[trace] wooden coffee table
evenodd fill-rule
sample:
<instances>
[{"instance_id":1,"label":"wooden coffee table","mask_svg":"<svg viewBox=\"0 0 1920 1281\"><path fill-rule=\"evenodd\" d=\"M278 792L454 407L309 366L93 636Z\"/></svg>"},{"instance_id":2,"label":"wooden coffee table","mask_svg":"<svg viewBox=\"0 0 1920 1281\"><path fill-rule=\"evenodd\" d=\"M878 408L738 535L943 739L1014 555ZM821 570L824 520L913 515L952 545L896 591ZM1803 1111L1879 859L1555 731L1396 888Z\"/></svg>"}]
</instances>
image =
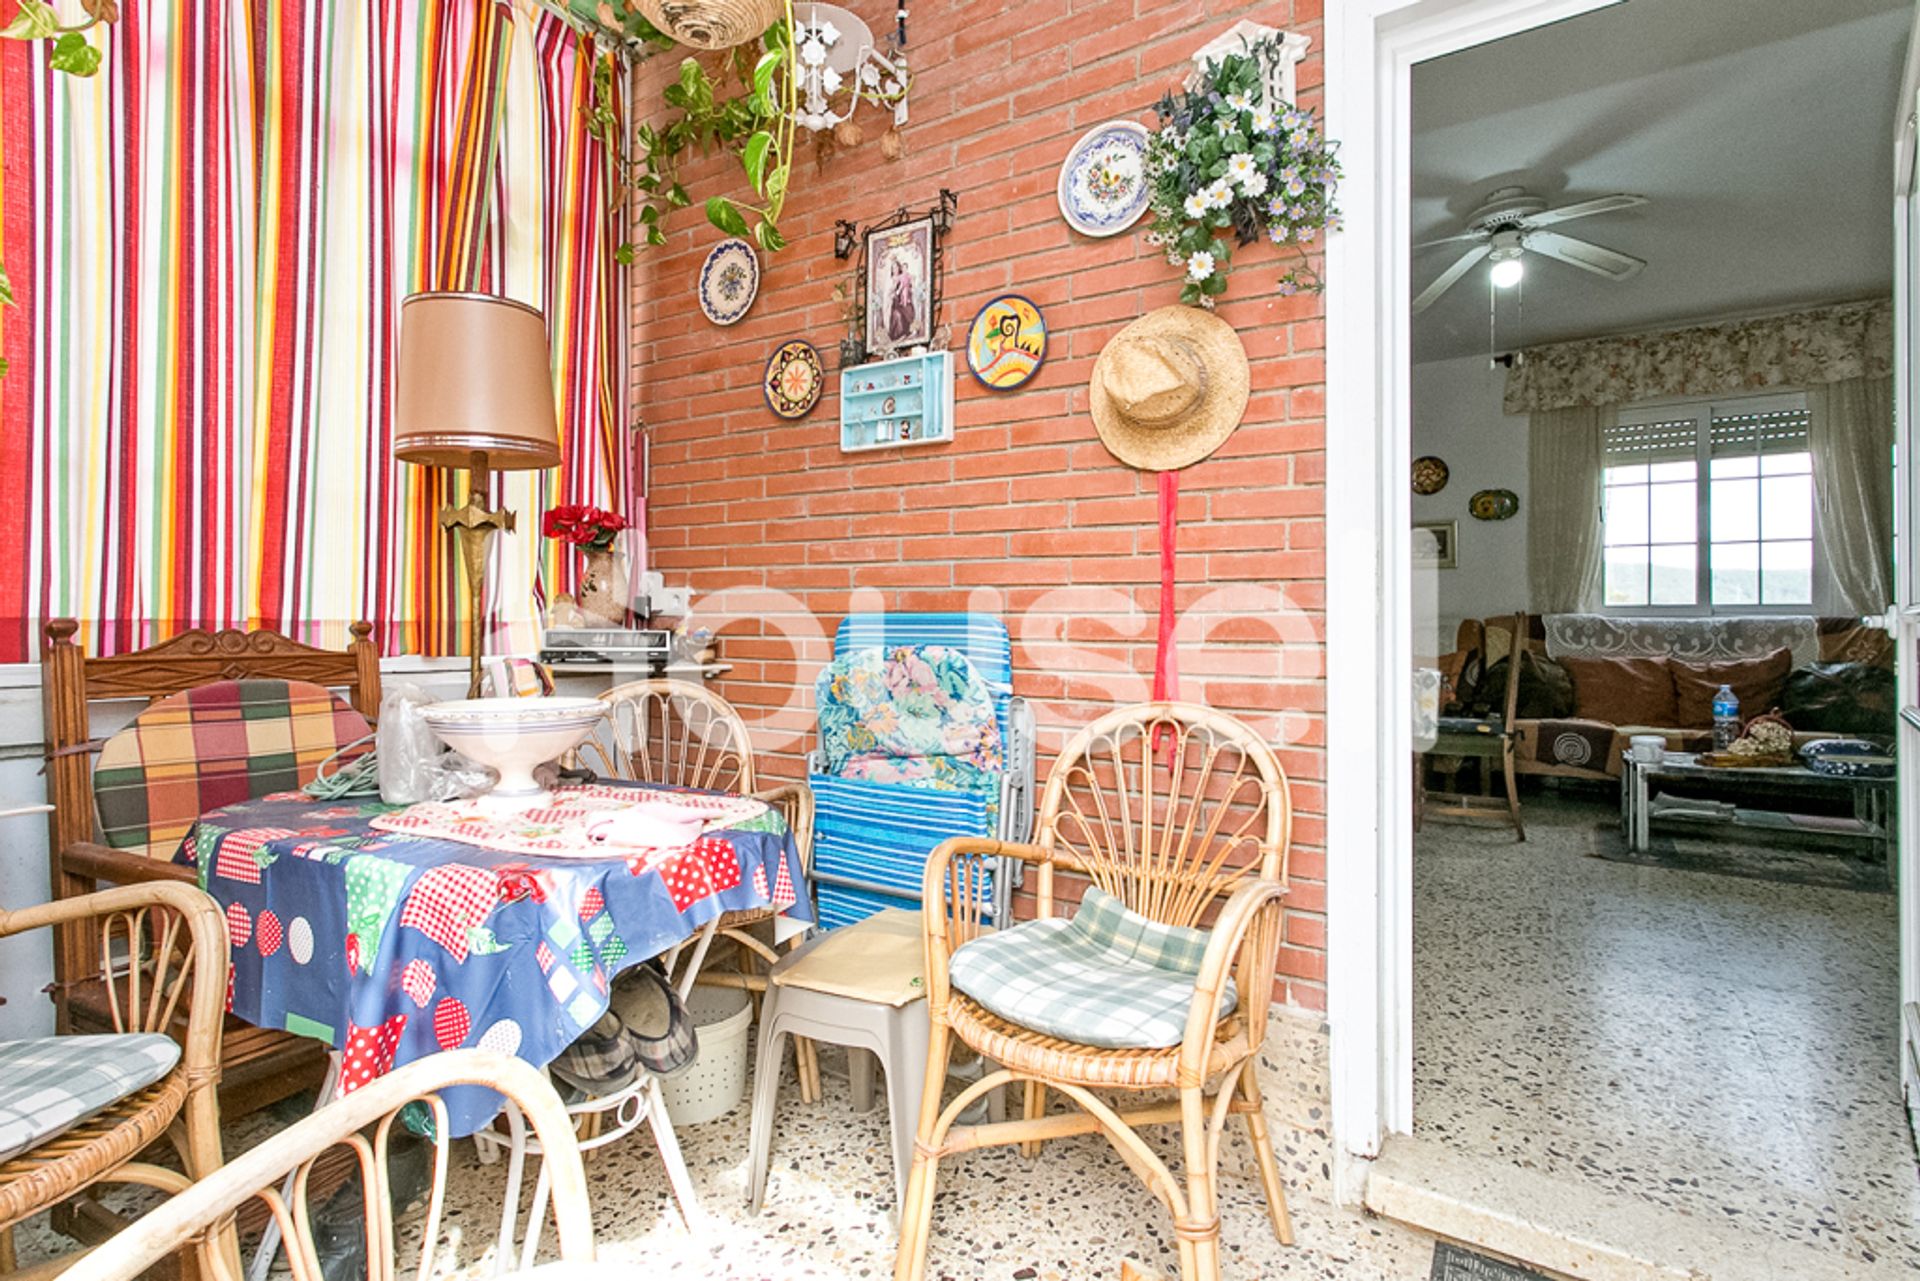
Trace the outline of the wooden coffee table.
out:
<instances>
[{"instance_id":1,"label":"wooden coffee table","mask_svg":"<svg viewBox=\"0 0 1920 1281\"><path fill-rule=\"evenodd\" d=\"M1718 768L1700 764L1694 754L1667 752L1656 762L1642 763L1627 755L1623 762L1622 821L1630 851L1648 851L1650 825L1656 821L1708 828L1733 827L1848 839L1866 843L1874 856L1884 861L1891 858L1893 779L1827 775L1799 766L1752 768ZM1663 779L1708 784L1732 794L1726 802L1709 802L1694 812L1674 810L1653 811L1654 786ZM1795 801L1816 798L1849 801L1851 817L1800 813L1793 809ZM1764 796L1771 804L1766 808L1747 805L1742 800Z\"/></svg>"}]
</instances>

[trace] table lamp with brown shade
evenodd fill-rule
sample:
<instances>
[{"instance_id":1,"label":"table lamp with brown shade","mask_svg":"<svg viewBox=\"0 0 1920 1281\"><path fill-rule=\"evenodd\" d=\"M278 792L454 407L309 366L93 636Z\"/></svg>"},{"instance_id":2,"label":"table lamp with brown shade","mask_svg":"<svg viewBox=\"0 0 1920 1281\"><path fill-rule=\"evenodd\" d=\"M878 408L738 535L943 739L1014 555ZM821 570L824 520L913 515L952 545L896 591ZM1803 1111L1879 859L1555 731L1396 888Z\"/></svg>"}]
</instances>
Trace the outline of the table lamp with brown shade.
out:
<instances>
[{"instance_id":1,"label":"table lamp with brown shade","mask_svg":"<svg viewBox=\"0 0 1920 1281\"><path fill-rule=\"evenodd\" d=\"M486 507L490 471L544 469L560 462L547 329L540 311L507 298L475 293L434 292L409 295L402 303L393 443L394 458L407 463L470 470L468 497L463 506L442 508L438 523L455 535L471 596L469 698L480 695L485 579L488 550L494 530L514 530L514 514Z\"/></svg>"}]
</instances>

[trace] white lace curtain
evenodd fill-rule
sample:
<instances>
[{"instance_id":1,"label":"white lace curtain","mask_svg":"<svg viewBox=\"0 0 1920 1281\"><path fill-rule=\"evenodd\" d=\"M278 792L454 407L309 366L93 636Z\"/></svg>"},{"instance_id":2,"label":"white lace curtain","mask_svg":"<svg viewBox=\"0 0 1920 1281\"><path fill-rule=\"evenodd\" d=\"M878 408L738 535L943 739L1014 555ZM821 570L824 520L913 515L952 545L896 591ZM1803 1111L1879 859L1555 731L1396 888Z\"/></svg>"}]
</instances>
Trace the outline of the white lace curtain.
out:
<instances>
[{"instance_id":1,"label":"white lace curtain","mask_svg":"<svg viewBox=\"0 0 1920 1281\"><path fill-rule=\"evenodd\" d=\"M1831 575L1835 607L1860 615L1882 614L1892 601L1893 498L1892 493L1893 406L1891 377L1861 377L1811 386L1806 391L1815 480L1818 535Z\"/></svg>"},{"instance_id":2,"label":"white lace curtain","mask_svg":"<svg viewBox=\"0 0 1920 1281\"><path fill-rule=\"evenodd\" d=\"M1617 416L1612 407L1579 405L1534 411L1531 415L1528 458L1529 500L1529 600L1536 613L1573 613L1591 609L1599 599L1602 564L1602 432Z\"/></svg>"}]
</instances>

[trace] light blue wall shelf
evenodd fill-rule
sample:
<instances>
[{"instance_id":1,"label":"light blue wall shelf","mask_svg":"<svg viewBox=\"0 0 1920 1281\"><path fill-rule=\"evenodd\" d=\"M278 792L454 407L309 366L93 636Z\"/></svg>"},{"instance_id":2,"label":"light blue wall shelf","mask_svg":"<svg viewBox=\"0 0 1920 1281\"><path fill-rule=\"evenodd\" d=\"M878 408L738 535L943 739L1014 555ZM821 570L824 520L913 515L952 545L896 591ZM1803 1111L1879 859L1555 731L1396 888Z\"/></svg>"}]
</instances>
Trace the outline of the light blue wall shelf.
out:
<instances>
[{"instance_id":1,"label":"light blue wall shelf","mask_svg":"<svg viewBox=\"0 0 1920 1281\"><path fill-rule=\"evenodd\" d=\"M901 357L843 369L840 373L840 450L849 453L949 442L953 439L953 377L951 352L944 351L918 356Z\"/></svg>"}]
</instances>

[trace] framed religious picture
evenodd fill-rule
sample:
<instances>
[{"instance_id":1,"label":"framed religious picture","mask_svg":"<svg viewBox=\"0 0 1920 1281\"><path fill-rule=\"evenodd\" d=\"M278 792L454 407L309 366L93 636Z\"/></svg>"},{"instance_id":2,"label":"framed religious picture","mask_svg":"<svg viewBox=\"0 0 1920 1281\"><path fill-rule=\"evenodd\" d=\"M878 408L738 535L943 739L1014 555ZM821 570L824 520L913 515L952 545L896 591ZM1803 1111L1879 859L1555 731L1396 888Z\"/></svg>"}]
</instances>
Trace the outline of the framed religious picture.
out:
<instances>
[{"instance_id":1,"label":"framed religious picture","mask_svg":"<svg viewBox=\"0 0 1920 1281\"><path fill-rule=\"evenodd\" d=\"M867 232L865 294L866 340L868 359L876 359L930 343L932 335L932 304L934 229L930 216Z\"/></svg>"}]
</instances>

